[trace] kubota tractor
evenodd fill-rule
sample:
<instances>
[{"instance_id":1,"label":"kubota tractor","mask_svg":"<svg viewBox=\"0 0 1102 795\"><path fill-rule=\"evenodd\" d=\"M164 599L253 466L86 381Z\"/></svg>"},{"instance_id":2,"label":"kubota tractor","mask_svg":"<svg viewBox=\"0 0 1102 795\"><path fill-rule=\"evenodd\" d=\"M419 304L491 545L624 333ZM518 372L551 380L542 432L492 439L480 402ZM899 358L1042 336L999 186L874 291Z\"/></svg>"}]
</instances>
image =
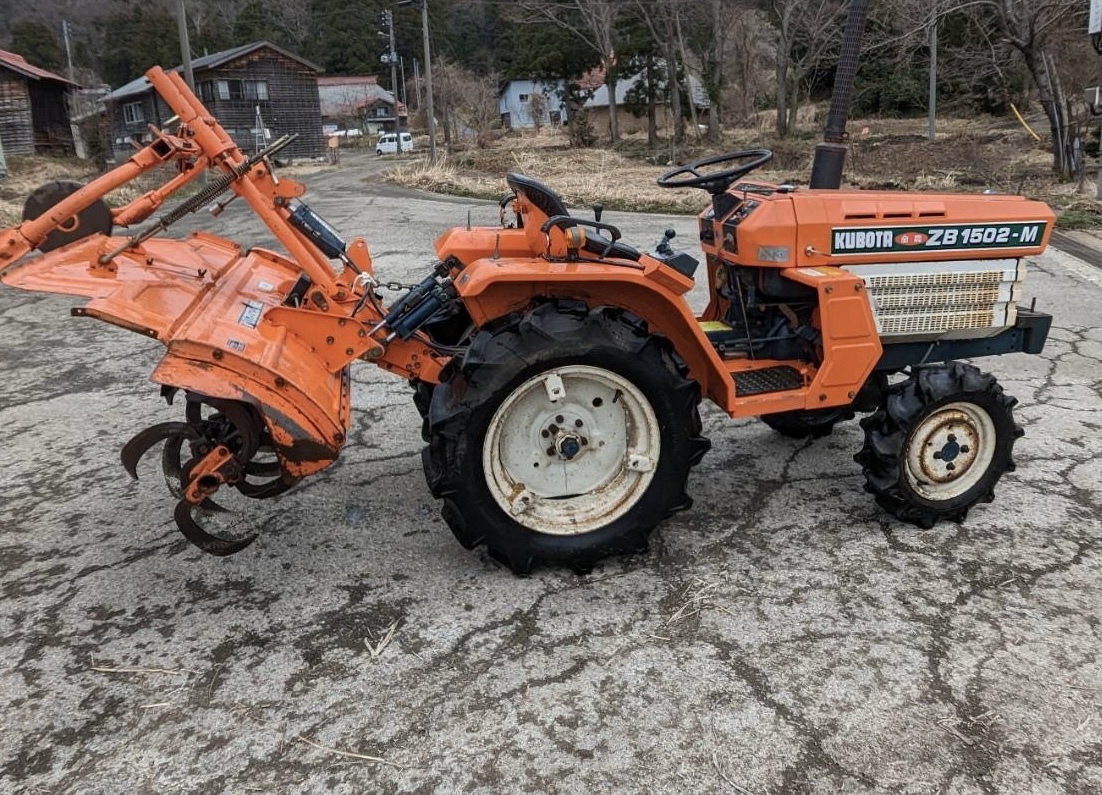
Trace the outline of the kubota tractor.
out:
<instances>
[{"instance_id":1,"label":"kubota tractor","mask_svg":"<svg viewBox=\"0 0 1102 795\"><path fill-rule=\"evenodd\" d=\"M204 530L194 516L225 486L255 498L271 498L335 461L349 432L351 362L366 359L410 381L423 420L425 476L449 526L466 547L482 546L519 574L538 564L563 564L582 571L604 556L641 551L656 524L691 503L684 490L690 469L708 450L697 409L704 397L734 417L756 416L784 435L815 438L862 411L865 442L856 458L878 503L896 518L926 527L943 518L961 522L976 503L991 501L1000 476L1013 467L1014 402L988 373L954 360L1018 351L1041 352L1051 316L1018 307L1026 257L1044 251L1055 219L1046 205L1013 196L972 196L800 189L752 181L747 176L772 158L764 149L702 159L660 177L663 187L699 187L711 196L698 222L704 261L672 247L670 233L646 253L626 244L612 225L571 215L555 191L533 179L510 173L500 227L452 228L436 242L438 261L426 278L389 307L381 301L365 241L345 242L302 201L303 185L274 175L270 157L286 140L247 158L177 75L154 68L147 76L178 117L130 160L89 184L51 183L28 198L24 223L0 234L0 278L9 286L91 298L73 314L95 317L160 340L168 350L152 375L168 402L183 398L183 419L147 428L124 446L121 460L132 476L141 454L163 441L162 468L177 500L176 522L187 539L213 555L238 552L255 538L221 539ZM159 236L172 222L231 191L248 203L287 251L250 250L206 233L175 241ZM108 191L164 163L176 164L176 177L123 207L111 209L101 199ZM157 211L168 196L209 169L216 174L203 189L141 232L112 237L113 226L135 227ZM698 318L684 299L697 277L709 280L710 302Z\"/></svg>"}]
</instances>

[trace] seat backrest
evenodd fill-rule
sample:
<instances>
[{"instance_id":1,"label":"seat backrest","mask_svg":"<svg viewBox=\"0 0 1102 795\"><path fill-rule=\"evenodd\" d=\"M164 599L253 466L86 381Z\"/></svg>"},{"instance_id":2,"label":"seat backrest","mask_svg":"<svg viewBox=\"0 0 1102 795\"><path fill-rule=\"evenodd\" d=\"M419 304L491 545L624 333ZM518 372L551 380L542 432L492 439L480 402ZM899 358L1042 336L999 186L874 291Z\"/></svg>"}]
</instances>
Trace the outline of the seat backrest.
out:
<instances>
[{"instance_id":1,"label":"seat backrest","mask_svg":"<svg viewBox=\"0 0 1102 795\"><path fill-rule=\"evenodd\" d=\"M506 176L507 183L511 190L526 197L529 202L548 217L571 215L559 195L549 187L537 180L515 172L508 172ZM587 230L586 235L587 239L583 247L586 251L603 256L611 256L636 261L640 259L640 252L631 246L617 241L611 242L595 231Z\"/></svg>"},{"instance_id":2,"label":"seat backrest","mask_svg":"<svg viewBox=\"0 0 1102 795\"><path fill-rule=\"evenodd\" d=\"M549 218L558 215L569 215L564 203L557 193L539 181L515 172L507 172L506 181L509 188L518 194L523 194L528 200L532 204Z\"/></svg>"}]
</instances>

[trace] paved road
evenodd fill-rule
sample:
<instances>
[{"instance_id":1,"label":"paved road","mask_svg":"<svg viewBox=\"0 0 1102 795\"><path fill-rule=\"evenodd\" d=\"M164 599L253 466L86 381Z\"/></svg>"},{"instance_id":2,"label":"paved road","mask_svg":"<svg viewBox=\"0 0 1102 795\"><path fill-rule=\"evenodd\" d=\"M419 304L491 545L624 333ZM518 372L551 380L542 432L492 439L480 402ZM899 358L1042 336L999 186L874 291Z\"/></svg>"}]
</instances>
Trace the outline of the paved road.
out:
<instances>
[{"instance_id":1,"label":"paved road","mask_svg":"<svg viewBox=\"0 0 1102 795\"><path fill-rule=\"evenodd\" d=\"M153 465L133 484L118 464L118 448L138 427L175 417L146 380L159 348L132 334L68 315L69 300L0 289L0 528L0 791L38 793L560 792L811 793L1093 793L1102 790L1102 663L1098 661L1102 512L1102 280L1098 272L1056 251L1034 262L1027 291L1058 318L1045 356L1007 356L989 364L1020 403L1019 469L1002 481L995 503L975 509L967 524L923 531L888 520L861 489L855 422L814 443L785 440L755 421L734 422L713 409L703 418L714 448L689 481L696 506L661 527L647 556L608 562L588 577L543 570L521 580L454 543L427 491L419 464L419 424L405 385L365 365L356 370L354 433L340 463L275 502L249 508L242 520L264 529L260 542L230 560L209 558L180 540ZM408 280L426 269L435 236L452 223L496 221L495 205L413 196L362 181L366 168L347 163L341 171L312 175L314 206L345 232L367 234L382 277ZM610 215L629 241L650 244L670 224L691 240L692 219ZM226 225L250 241L257 232L229 212Z\"/></svg>"}]
</instances>

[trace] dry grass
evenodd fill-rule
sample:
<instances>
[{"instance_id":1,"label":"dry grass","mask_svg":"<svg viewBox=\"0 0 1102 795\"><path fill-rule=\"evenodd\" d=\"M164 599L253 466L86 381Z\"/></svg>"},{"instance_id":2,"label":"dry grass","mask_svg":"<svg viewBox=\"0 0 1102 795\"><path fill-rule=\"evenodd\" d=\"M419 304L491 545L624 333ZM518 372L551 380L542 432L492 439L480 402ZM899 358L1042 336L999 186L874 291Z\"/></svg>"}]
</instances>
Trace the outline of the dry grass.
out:
<instances>
[{"instance_id":1,"label":"dry grass","mask_svg":"<svg viewBox=\"0 0 1102 795\"><path fill-rule=\"evenodd\" d=\"M0 180L0 229L13 226L21 222L24 202L27 196L38 187L55 180L73 180L86 183L100 174L91 162L70 158L35 156L8 159L8 177ZM174 165L162 165L107 195L105 199L112 206L122 206L152 189L168 182L176 173ZM289 176L301 176L334 168L326 164L306 161L299 164L281 168L279 173ZM175 199L183 199L194 189L193 183L176 194Z\"/></svg>"},{"instance_id":2,"label":"dry grass","mask_svg":"<svg viewBox=\"0 0 1102 795\"><path fill-rule=\"evenodd\" d=\"M725 134L722 144L714 148L693 137L676 157L667 143L657 149L648 147L643 133L628 136L614 149L573 149L561 129L505 135L487 149L459 151L431 164L425 159L404 162L388 174L388 179L402 185L438 193L496 199L506 193L505 173L518 171L550 184L571 207L584 207L598 201L611 210L696 213L705 205L706 197L698 189L665 190L656 186L656 178L674 166L719 151L767 147L775 152L774 162L754 175L765 182L806 184L824 111L819 105L801 108L801 132L786 139L772 138L773 115L765 111ZM1050 173L1051 155L1011 118L939 119L937 141L926 141L926 119L870 119L851 121L846 185L868 189L1021 193L1045 200L1058 210L1068 210L1067 225L1073 228L1102 224L1102 205L1093 200L1093 179L1081 190L1075 183L1055 180ZM55 178L85 181L96 174L87 164L73 159L11 158L8 179L0 181L0 229L19 223L24 197L36 187ZM166 174L155 172L107 197L111 204L123 204L166 179ZM333 167L305 162L280 173L303 175ZM1045 125L1031 116L1029 122L1041 130Z\"/></svg>"},{"instance_id":3,"label":"dry grass","mask_svg":"<svg viewBox=\"0 0 1102 795\"><path fill-rule=\"evenodd\" d=\"M63 179L86 181L95 176L97 172L91 163L71 158L25 157L14 157L7 160L8 177L0 181L0 228L6 228L18 224L22 217L23 203L27 195L37 187L47 182Z\"/></svg>"},{"instance_id":4,"label":"dry grass","mask_svg":"<svg viewBox=\"0 0 1102 795\"><path fill-rule=\"evenodd\" d=\"M774 162L754 175L764 181L806 184L818 136L820 108L807 108L801 133L782 140L771 137L772 118L766 113L725 134L722 144L714 149L692 139L676 159L668 147L649 149L643 135L626 136L616 150L571 148L563 132L546 130L505 136L488 149L459 151L432 165L425 160L409 163L389 173L391 182L428 191L495 199L506 193L505 172L518 171L550 184L571 207L600 202L610 209L662 212L698 212L705 197L697 190L665 190L656 186L655 179L674 165L719 151L765 147L774 150ZM851 121L846 185L865 189L1019 193L1046 200L1057 209L1092 201L1074 183L1055 180L1051 175L1051 155L1013 120L983 117L963 119L939 119L937 140L926 140L926 119L874 119Z\"/></svg>"},{"instance_id":5,"label":"dry grass","mask_svg":"<svg viewBox=\"0 0 1102 795\"><path fill-rule=\"evenodd\" d=\"M389 173L388 178L398 184L428 191L495 199L507 193L505 173L515 171L549 183L570 206L584 206L599 200L607 209L682 212L698 212L700 207L700 192L693 190L664 190L655 184L656 178L666 169L640 157L605 149L576 149L570 147L564 134L543 132L540 136L506 136L489 149L464 151L441 158L435 165L423 160L410 162Z\"/></svg>"}]
</instances>

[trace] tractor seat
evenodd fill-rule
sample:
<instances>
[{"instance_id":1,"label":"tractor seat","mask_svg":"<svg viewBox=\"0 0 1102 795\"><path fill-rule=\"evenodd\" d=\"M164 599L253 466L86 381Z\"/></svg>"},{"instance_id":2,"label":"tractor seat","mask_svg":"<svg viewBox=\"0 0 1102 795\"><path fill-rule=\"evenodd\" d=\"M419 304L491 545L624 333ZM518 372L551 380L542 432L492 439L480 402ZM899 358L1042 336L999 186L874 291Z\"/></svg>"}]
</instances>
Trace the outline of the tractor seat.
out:
<instances>
[{"instance_id":1,"label":"tractor seat","mask_svg":"<svg viewBox=\"0 0 1102 795\"><path fill-rule=\"evenodd\" d=\"M519 195L524 195L526 199L549 218L570 215L559 195L544 184L536 180L514 172L507 172L506 179L509 188ZM608 256L637 261L641 255L637 249L619 241L613 241L591 229L586 229L586 240L583 250L602 256Z\"/></svg>"}]
</instances>

